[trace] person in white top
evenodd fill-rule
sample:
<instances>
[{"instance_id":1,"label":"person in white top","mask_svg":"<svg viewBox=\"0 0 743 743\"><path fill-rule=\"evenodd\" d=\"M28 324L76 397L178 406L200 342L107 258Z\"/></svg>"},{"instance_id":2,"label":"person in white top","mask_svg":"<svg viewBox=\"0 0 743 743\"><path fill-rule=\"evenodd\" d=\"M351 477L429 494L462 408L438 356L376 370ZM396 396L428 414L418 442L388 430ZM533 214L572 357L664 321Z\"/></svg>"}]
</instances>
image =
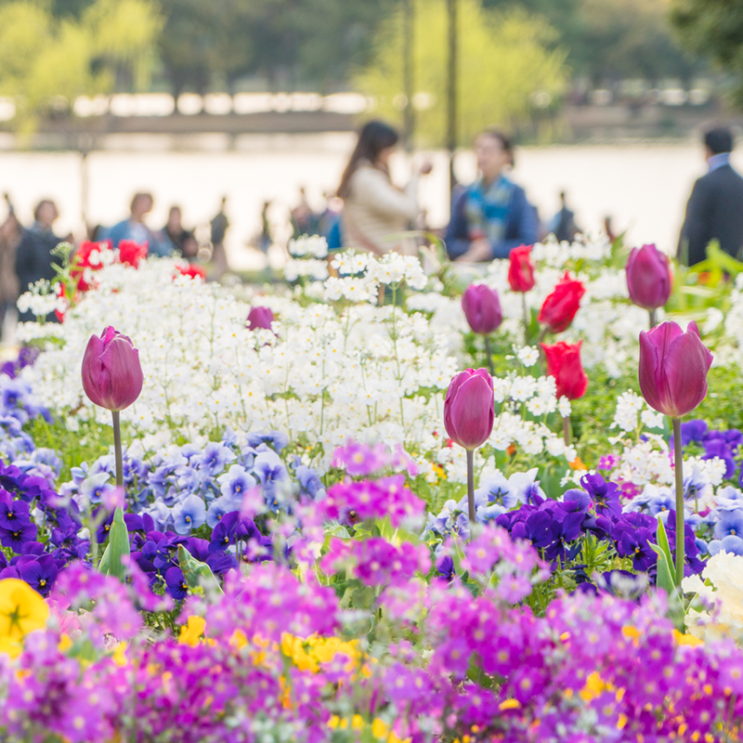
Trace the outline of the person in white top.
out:
<instances>
[{"instance_id":1,"label":"person in white top","mask_svg":"<svg viewBox=\"0 0 743 743\"><path fill-rule=\"evenodd\" d=\"M343 246L365 250L380 256L394 249L403 252L414 252L415 246L411 240L406 241L393 237L406 231L419 215L420 211L417 201L418 176L431 172L430 162L424 162L417 170L406 188L402 191L392 183L389 172L389 161L399 139L397 132L382 121L369 121L361 130L357 144L343 175L337 194L344 202L341 220Z\"/></svg>"}]
</instances>

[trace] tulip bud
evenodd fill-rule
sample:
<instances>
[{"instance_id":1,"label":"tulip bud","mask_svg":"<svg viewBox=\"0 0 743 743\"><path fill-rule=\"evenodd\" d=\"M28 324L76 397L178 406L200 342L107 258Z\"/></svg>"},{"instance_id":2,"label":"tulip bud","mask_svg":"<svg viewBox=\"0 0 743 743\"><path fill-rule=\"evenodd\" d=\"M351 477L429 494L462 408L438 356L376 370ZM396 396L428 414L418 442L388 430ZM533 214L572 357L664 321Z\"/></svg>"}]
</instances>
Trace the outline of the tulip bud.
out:
<instances>
[{"instance_id":1,"label":"tulip bud","mask_svg":"<svg viewBox=\"0 0 743 743\"><path fill-rule=\"evenodd\" d=\"M138 268L141 261L146 259L148 255L148 242L140 244L132 240L120 240L118 247L119 262L137 268Z\"/></svg>"},{"instance_id":2,"label":"tulip bud","mask_svg":"<svg viewBox=\"0 0 743 743\"><path fill-rule=\"evenodd\" d=\"M508 281L511 289L515 292L524 293L532 289L535 285L534 268L531 258L531 252L532 246L521 245L523 246L512 249L509 256L510 260L508 275Z\"/></svg>"},{"instance_id":3,"label":"tulip bud","mask_svg":"<svg viewBox=\"0 0 743 743\"><path fill-rule=\"evenodd\" d=\"M140 395L143 384L143 375L137 350L130 339L109 326L104 331L101 337L94 335L89 340L82 363L82 380L85 393L93 403L112 411L121 411L130 406Z\"/></svg>"},{"instance_id":4,"label":"tulip bud","mask_svg":"<svg viewBox=\"0 0 743 743\"><path fill-rule=\"evenodd\" d=\"M559 398L563 396L570 400L578 399L586 393L588 378L583 369L580 356L581 341L576 344L569 344L561 341L551 346L541 344L546 359L547 369L547 374L555 379L556 385L556 396Z\"/></svg>"},{"instance_id":5,"label":"tulip bud","mask_svg":"<svg viewBox=\"0 0 743 743\"><path fill-rule=\"evenodd\" d=\"M548 331L554 334L565 331L571 324L580 306L580 301L586 290L580 281L570 279L569 274L566 272L551 294L545 299L538 317L539 322L545 325Z\"/></svg>"},{"instance_id":6,"label":"tulip bud","mask_svg":"<svg viewBox=\"0 0 743 743\"><path fill-rule=\"evenodd\" d=\"M676 322L665 322L651 330L640 332L639 381L642 395L650 407L672 418L680 418L694 410L705 398L707 391L706 375L714 358L702 342L696 322L691 322L684 333Z\"/></svg>"},{"instance_id":7,"label":"tulip bud","mask_svg":"<svg viewBox=\"0 0 743 743\"><path fill-rule=\"evenodd\" d=\"M273 313L270 308L259 306L251 307L247 320L247 327L251 330L262 329L271 330L272 324L274 317Z\"/></svg>"},{"instance_id":8,"label":"tulip bud","mask_svg":"<svg viewBox=\"0 0 743 743\"><path fill-rule=\"evenodd\" d=\"M632 250L626 264L626 279L630 297L633 303L649 311L662 307L668 302L672 289L672 280L668 258L651 244Z\"/></svg>"},{"instance_id":9,"label":"tulip bud","mask_svg":"<svg viewBox=\"0 0 743 743\"><path fill-rule=\"evenodd\" d=\"M494 393L492 376L484 369L473 370L469 369L456 375L452 380L447 391L444 406L444 422L449 437L456 443L468 450L474 450L483 444L491 435L494 422Z\"/></svg>"},{"instance_id":10,"label":"tulip bud","mask_svg":"<svg viewBox=\"0 0 743 743\"><path fill-rule=\"evenodd\" d=\"M494 332L502 322L502 313L497 291L482 284L472 284L467 289L462 298L462 307L469 325L473 332L484 335Z\"/></svg>"}]
</instances>

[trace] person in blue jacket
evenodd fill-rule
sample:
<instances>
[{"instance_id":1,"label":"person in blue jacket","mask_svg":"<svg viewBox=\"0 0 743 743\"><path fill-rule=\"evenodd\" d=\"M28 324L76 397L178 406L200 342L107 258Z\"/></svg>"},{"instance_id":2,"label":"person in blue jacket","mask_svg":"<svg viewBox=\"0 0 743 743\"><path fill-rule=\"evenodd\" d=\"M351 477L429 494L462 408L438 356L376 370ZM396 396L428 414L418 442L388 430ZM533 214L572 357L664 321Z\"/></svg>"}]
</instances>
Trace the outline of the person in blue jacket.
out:
<instances>
[{"instance_id":1,"label":"person in blue jacket","mask_svg":"<svg viewBox=\"0 0 743 743\"><path fill-rule=\"evenodd\" d=\"M152 195L148 193L136 193L132 200L129 217L113 226L98 239L110 239L114 248L118 247L121 240L132 240L140 244L147 242L149 255L159 257L167 257L173 253L173 246L168 236L161 231L153 231L144 222L146 215L152 210L154 203Z\"/></svg>"},{"instance_id":2,"label":"person in blue jacket","mask_svg":"<svg viewBox=\"0 0 743 743\"><path fill-rule=\"evenodd\" d=\"M452 208L452 216L445 235L447 251L452 260L466 262L479 262L508 257L512 249L521 245L535 243L539 236L539 225L535 208L528 202L524 189L513 182L505 173L506 167L514 165L513 144L506 135L496 130L487 130L478 136L475 143L475 150L480 175L478 180L465 189L455 198Z\"/></svg>"}]
</instances>

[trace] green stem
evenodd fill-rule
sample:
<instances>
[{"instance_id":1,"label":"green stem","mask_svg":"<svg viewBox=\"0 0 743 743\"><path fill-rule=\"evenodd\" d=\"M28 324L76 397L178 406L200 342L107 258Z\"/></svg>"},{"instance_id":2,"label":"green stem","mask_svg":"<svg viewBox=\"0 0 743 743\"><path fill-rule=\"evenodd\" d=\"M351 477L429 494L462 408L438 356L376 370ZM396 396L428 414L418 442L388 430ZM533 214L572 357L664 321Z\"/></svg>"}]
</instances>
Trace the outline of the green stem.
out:
<instances>
[{"instance_id":1,"label":"green stem","mask_svg":"<svg viewBox=\"0 0 743 743\"><path fill-rule=\"evenodd\" d=\"M526 300L526 293L522 291L522 306L524 326L525 340L525 345L529 345L531 340L530 335L530 328L529 315Z\"/></svg>"},{"instance_id":2,"label":"green stem","mask_svg":"<svg viewBox=\"0 0 743 743\"><path fill-rule=\"evenodd\" d=\"M673 417L672 422L674 437L674 461L676 489L676 581L679 591L684 577L685 553L684 508L683 473L683 458L681 428L681 419Z\"/></svg>"},{"instance_id":3,"label":"green stem","mask_svg":"<svg viewBox=\"0 0 743 743\"><path fill-rule=\"evenodd\" d=\"M491 348L490 343L489 336L485 335L484 337L488 368L491 376L494 376L494 370L493 365Z\"/></svg>"},{"instance_id":4,"label":"green stem","mask_svg":"<svg viewBox=\"0 0 743 743\"><path fill-rule=\"evenodd\" d=\"M657 310L653 309L649 311L649 327L651 331L656 325L656 311Z\"/></svg>"},{"instance_id":5,"label":"green stem","mask_svg":"<svg viewBox=\"0 0 743 743\"><path fill-rule=\"evenodd\" d=\"M467 482L468 504L468 513L470 525L470 535L476 520L474 490L474 450L466 449L467 465Z\"/></svg>"},{"instance_id":6,"label":"green stem","mask_svg":"<svg viewBox=\"0 0 743 743\"><path fill-rule=\"evenodd\" d=\"M564 442L566 446L570 446L571 442L571 437L570 416L563 416L563 432Z\"/></svg>"},{"instance_id":7,"label":"green stem","mask_svg":"<svg viewBox=\"0 0 743 743\"><path fill-rule=\"evenodd\" d=\"M116 486L123 486L124 482L123 475L123 461L121 435L120 422L120 411L112 411L113 425L116 468Z\"/></svg>"}]
</instances>

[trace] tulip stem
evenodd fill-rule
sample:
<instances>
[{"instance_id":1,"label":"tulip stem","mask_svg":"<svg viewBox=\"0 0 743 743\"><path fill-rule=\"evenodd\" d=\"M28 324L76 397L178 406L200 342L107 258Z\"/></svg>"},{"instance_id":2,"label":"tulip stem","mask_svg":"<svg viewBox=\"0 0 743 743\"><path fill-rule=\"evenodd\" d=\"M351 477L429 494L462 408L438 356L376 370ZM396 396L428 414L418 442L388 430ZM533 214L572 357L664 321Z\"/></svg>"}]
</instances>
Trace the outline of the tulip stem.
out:
<instances>
[{"instance_id":1,"label":"tulip stem","mask_svg":"<svg viewBox=\"0 0 743 743\"><path fill-rule=\"evenodd\" d=\"M468 504L468 514L470 526L470 535L476 520L474 490L474 450L468 449L466 450L467 466L467 482Z\"/></svg>"},{"instance_id":2,"label":"tulip stem","mask_svg":"<svg viewBox=\"0 0 743 743\"><path fill-rule=\"evenodd\" d=\"M116 486L123 486L123 461L120 424L120 411L112 411L113 424L116 470Z\"/></svg>"},{"instance_id":3,"label":"tulip stem","mask_svg":"<svg viewBox=\"0 0 743 743\"><path fill-rule=\"evenodd\" d=\"M652 309L648 311L649 313L649 327L651 331L656 325L656 309Z\"/></svg>"},{"instance_id":4,"label":"tulip stem","mask_svg":"<svg viewBox=\"0 0 743 743\"><path fill-rule=\"evenodd\" d=\"M570 416L563 416L563 432L564 442L566 446L571 446L571 435Z\"/></svg>"},{"instance_id":5,"label":"tulip stem","mask_svg":"<svg viewBox=\"0 0 743 743\"><path fill-rule=\"evenodd\" d=\"M487 363L490 374L494 377L494 371L492 359L492 353L490 343L489 336L485 335L484 339L485 343L485 348L487 359Z\"/></svg>"},{"instance_id":6,"label":"tulip stem","mask_svg":"<svg viewBox=\"0 0 743 743\"><path fill-rule=\"evenodd\" d=\"M674 464L676 489L676 581L679 591L684 577L685 555L684 497L683 478L683 457L681 427L681 419L674 417L672 421L674 437Z\"/></svg>"},{"instance_id":7,"label":"tulip stem","mask_svg":"<svg viewBox=\"0 0 743 743\"><path fill-rule=\"evenodd\" d=\"M522 305L524 325L525 339L525 344L529 345L531 339L530 336L530 324L529 320L527 304L526 299L526 293L522 291Z\"/></svg>"}]
</instances>

